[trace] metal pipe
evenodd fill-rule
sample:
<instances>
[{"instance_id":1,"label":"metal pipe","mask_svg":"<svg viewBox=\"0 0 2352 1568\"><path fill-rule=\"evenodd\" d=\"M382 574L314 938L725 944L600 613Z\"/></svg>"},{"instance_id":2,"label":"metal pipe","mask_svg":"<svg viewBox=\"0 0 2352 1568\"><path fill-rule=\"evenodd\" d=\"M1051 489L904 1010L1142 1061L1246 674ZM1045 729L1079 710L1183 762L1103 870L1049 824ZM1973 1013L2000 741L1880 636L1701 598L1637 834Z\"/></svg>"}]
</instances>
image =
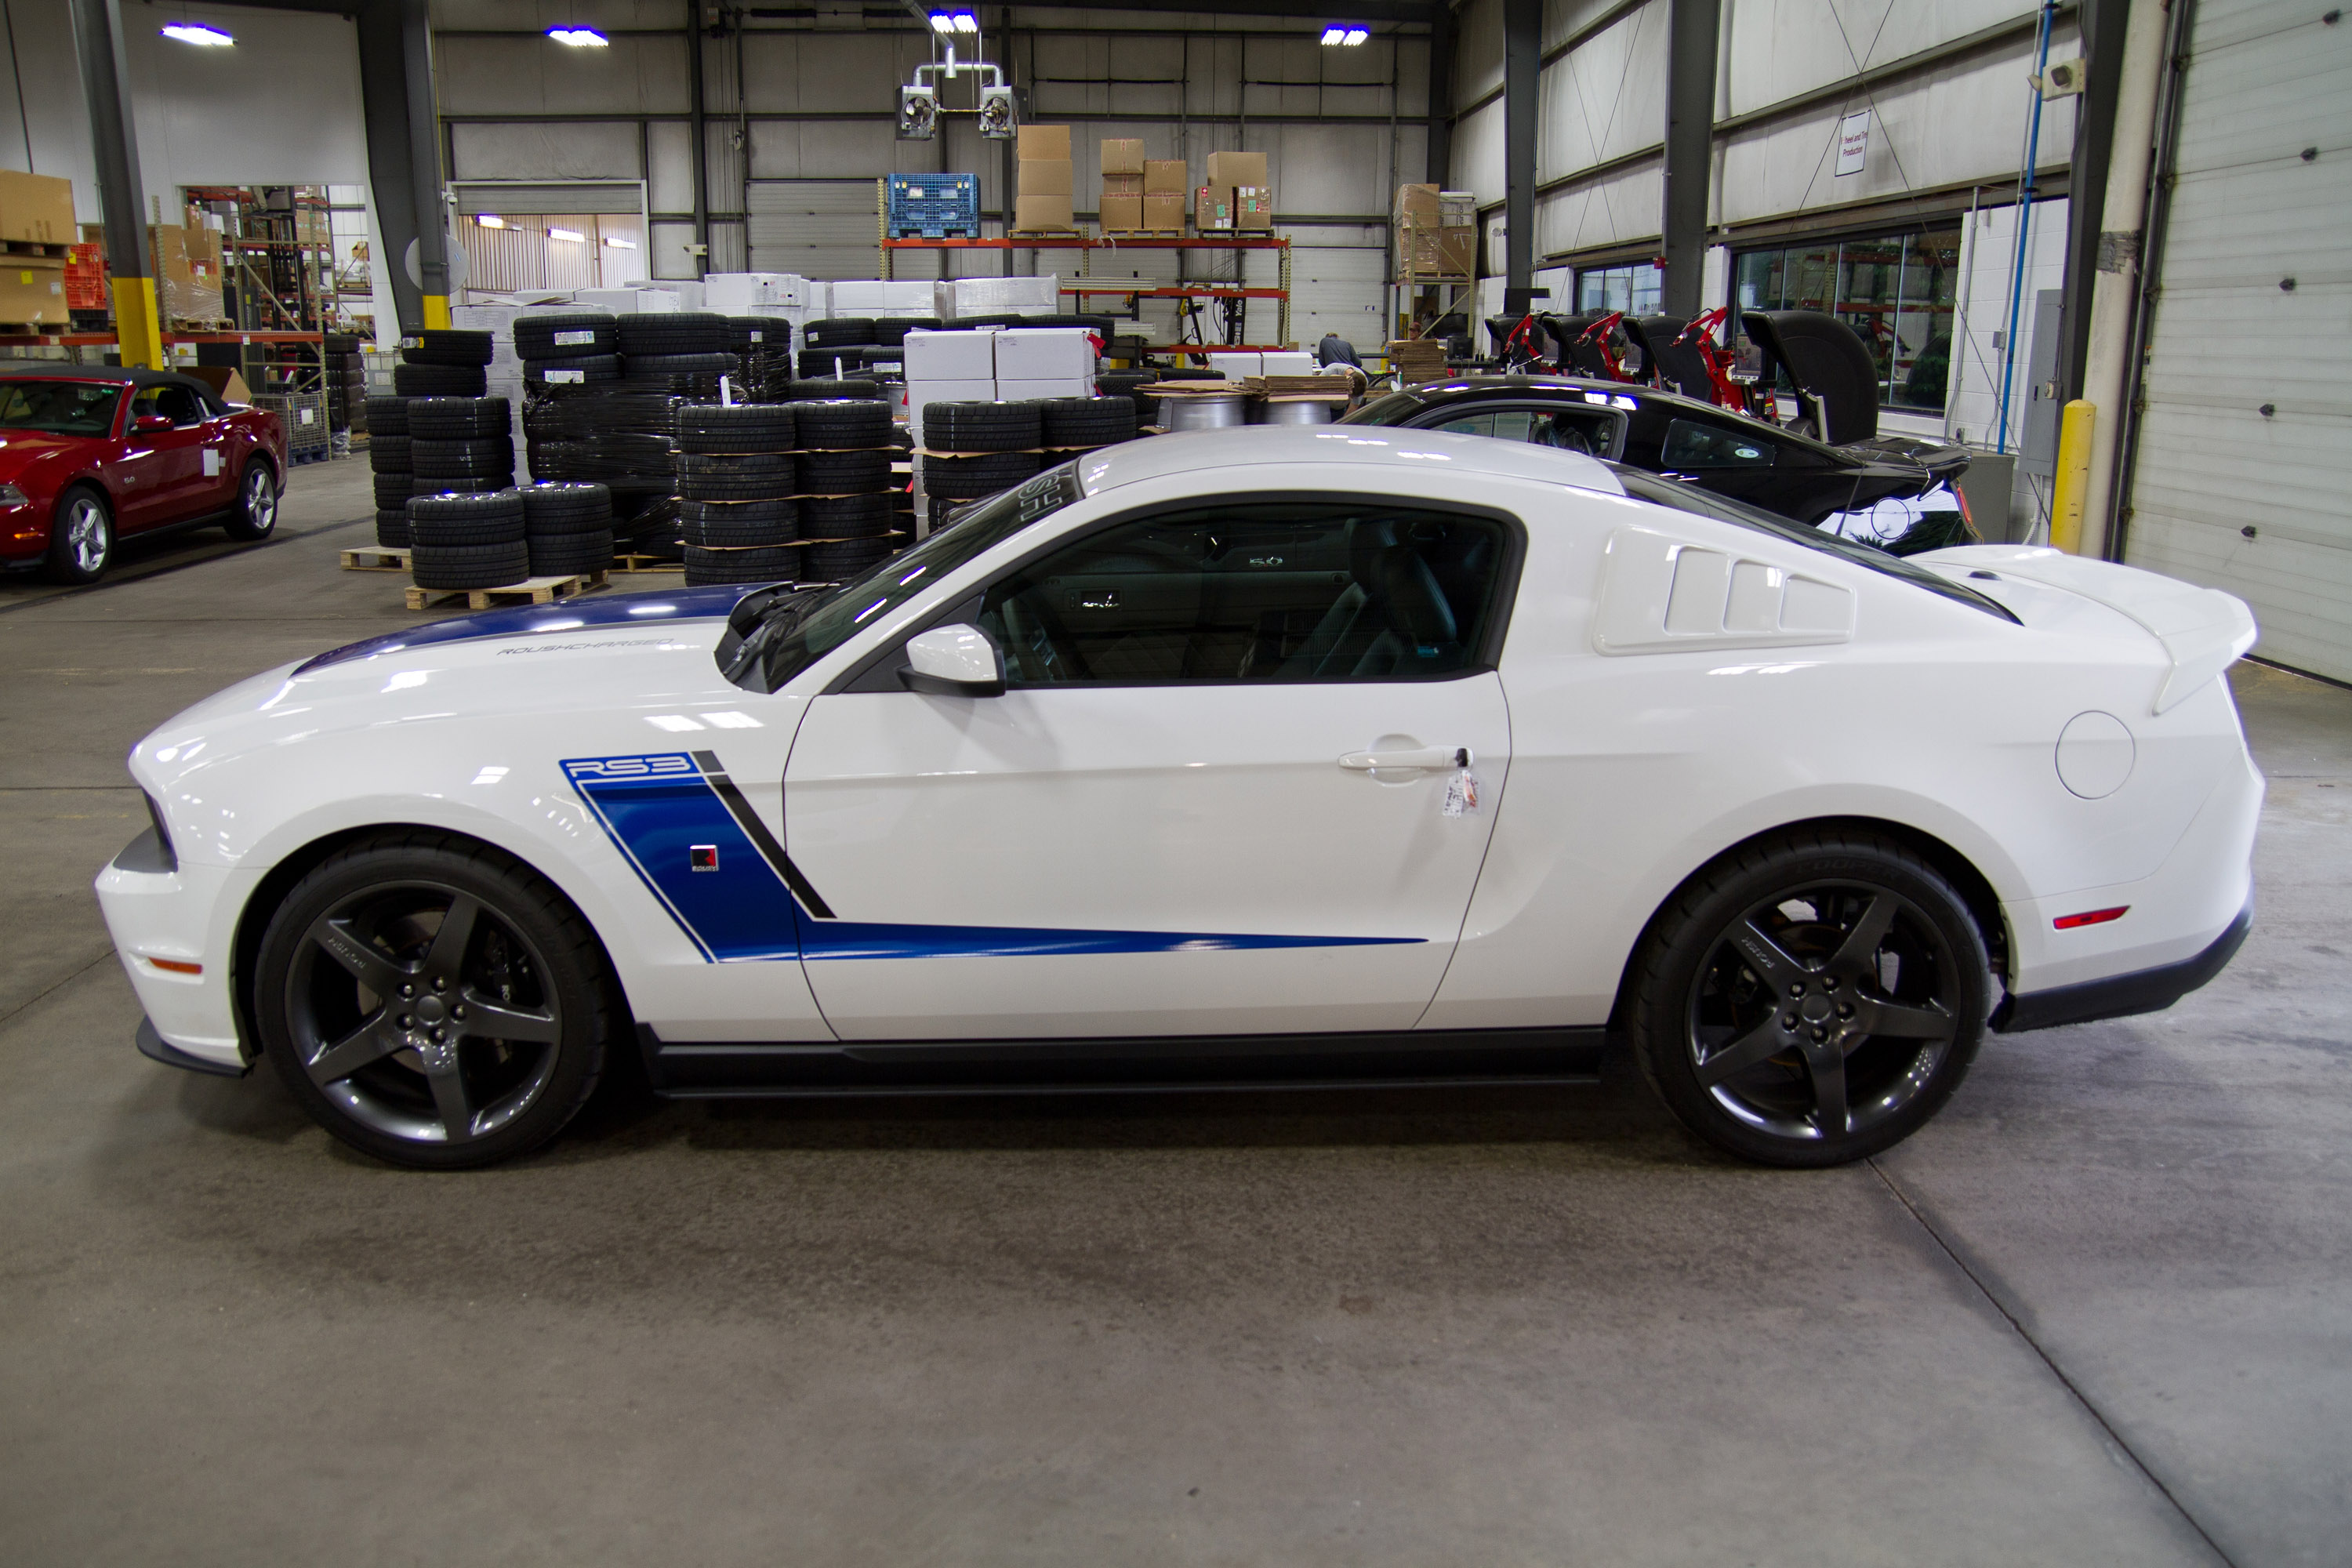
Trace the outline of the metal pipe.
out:
<instances>
[{"instance_id":1,"label":"metal pipe","mask_svg":"<svg viewBox=\"0 0 2352 1568\"><path fill-rule=\"evenodd\" d=\"M2030 237L2042 100L2036 88L2031 113L2026 153L2021 168L2015 224L2014 264L2003 353L2001 384L1998 408L1997 453L2007 453L2010 429L2009 415L2027 249ZM2035 75L2046 74L2050 23L2056 5L2046 1L2041 12Z\"/></svg>"},{"instance_id":2,"label":"metal pipe","mask_svg":"<svg viewBox=\"0 0 2352 1568\"><path fill-rule=\"evenodd\" d=\"M1700 312L1713 152L1713 128L1720 16L1718 0L1670 0L1667 101L1662 217L1664 272L1660 307L1670 315L1691 317Z\"/></svg>"},{"instance_id":3,"label":"metal pipe","mask_svg":"<svg viewBox=\"0 0 2352 1568\"><path fill-rule=\"evenodd\" d=\"M2116 460L2155 133L2158 83L2163 70L2165 19L2156 5L2133 5L2126 28L2092 294L2083 394L2099 412L2091 434L2084 505L2080 554L2105 556L2111 533L2110 512L2116 490Z\"/></svg>"}]
</instances>

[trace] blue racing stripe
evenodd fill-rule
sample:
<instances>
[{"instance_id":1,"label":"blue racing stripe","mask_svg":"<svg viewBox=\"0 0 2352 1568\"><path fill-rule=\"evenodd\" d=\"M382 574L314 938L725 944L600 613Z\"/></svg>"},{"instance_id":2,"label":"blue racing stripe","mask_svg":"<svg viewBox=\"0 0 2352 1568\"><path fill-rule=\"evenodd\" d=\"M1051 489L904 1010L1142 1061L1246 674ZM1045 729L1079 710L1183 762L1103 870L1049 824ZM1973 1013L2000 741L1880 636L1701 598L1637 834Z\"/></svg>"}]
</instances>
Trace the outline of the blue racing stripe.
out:
<instances>
[{"instance_id":1,"label":"blue racing stripe","mask_svg":"<svg viewBox=\"0 0 2352 1568\"><path fill-rule=\"evenodd\" d=\"M803 924L803 957L811 960L893 959L935 957L994 957L1236 951L1413 943L1422 938L1346 937L1045 929L883 923L808 920Z\"/></svg>"}]
</instances>

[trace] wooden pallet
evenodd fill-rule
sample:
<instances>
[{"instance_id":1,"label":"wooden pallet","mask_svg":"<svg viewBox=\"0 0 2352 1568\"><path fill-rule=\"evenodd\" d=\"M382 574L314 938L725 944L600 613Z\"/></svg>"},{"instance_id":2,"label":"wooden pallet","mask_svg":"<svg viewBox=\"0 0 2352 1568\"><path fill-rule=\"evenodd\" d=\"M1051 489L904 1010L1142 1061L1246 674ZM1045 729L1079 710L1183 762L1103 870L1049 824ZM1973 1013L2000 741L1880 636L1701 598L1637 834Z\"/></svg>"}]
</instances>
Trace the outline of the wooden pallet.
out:
<instances>
[{"instance_id":1,"label":"wooden pallet","mask_svg":"<svg viewBox=\"0 0 2352 1568\"><path fill-rule=\"evenodd\" d=\"M1185 231L1181 228L1165 229L1101 230L1100 237L1108 240L1136 239L1162 239L1185 237ZM1139 281L1139 289L1149 288L1153 285Z\"/></svg>"},{"instance_id":2,"label":"wooden pallet","mask_svg":"<svg viewBox=\"0 0 2352 1568\"><path fill-rule=\"evenodd\" d=\"M608 586L606 572L528 578L513 584L467 590L433 590L412 585L405 590L405 606L413 612L445 607L461 600L471 610L486 610L504 606L551 604Z\"/></svg>"},{"instance_id":3,"label":"wooden pallet","mask_svg":"<svg viewBox=\"0 0 2352 1568\"><path fill-rule=\"evenodd\" d=\"M38 242L20 240L8 240L1 243L6 255L34 257L62 260L69 258L69 245L63 242Z\"/></svg>"},{"instance_id":4,"label":"wooden pallet","mask_svg":"<svg viewBox=\"0 0 2352 1568\"><path fill-rule=\"evenodd\" d=\"M407 548L374 547L342 551L340 555L341 569L347 571L377 571L407 573L411 571L411 552Z\"/></svg>"},{"instance_id":5,"label":"wooden pallet","mask_svg":"<svg viewBox=\"0 0 2352 1568\"><path fill-rule=\"evenodd\" d=\"M617 553L609 571L616 574L626 574L683 572L683 560L673 560L635 553Z\"/></svg>"}]
</instances>

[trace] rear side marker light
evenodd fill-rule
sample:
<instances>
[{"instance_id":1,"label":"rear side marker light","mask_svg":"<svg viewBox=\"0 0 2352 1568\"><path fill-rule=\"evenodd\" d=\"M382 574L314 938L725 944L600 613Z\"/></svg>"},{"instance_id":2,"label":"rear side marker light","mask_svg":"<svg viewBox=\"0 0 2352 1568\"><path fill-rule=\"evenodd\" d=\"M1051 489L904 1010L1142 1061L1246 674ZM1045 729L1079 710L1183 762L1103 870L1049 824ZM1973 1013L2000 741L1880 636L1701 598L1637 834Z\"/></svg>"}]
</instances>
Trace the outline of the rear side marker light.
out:
<instances>
[{"instance_id":1,"label":"rear side marker light","mask_svg":"<svg viewBox=\"0 0 2352 1568\"><path fill-rule=\"evenodd\" d=\"M2057 917L2053 922L2055 929L2063 931L2105 923L2117 920L2126 913L2129 906L2121 906L2084 912Z\"/></svg>"},{"instance_id":2,"label":"rear side marker light","mask_svg":"<svg viewBox=\"0 0 2352 1568\"><path fill-rule=\"evenodd\" d=\"M147 962L156 968L169 973L200 976L203 971L202 963L149 956Z\"/></svg>"}]
</instances>

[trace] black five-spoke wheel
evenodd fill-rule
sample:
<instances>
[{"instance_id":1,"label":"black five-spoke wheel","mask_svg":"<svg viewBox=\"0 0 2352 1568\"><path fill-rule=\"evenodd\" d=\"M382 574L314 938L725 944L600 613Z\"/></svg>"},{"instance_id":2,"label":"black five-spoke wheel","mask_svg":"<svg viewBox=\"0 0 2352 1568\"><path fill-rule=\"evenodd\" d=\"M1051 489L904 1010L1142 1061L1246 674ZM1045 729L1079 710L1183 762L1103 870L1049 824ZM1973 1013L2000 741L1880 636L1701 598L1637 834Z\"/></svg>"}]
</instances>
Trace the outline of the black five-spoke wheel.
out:
<instances>
[{"instance_id":1,"label":"black five-spoke wheel","mask_svg":"<svg viewBox=\"0 0 2352 1568\"><path fill-rule=\"evenodd\" d=\"M1981 1039L1991 988L1984 942L1964 902L1941 876L1906 847L1865 833L1789 835L1746 847L1701 872L1674 900L1643 950L1632 1032L1644 1068L1677 1115L1704 1137L1750 1158L1799 1166L1836 1163L1885 1148L1925 1122L1958 1085Z\"/></svg>"},{"instance_id":2,"label":"black five-spoke wheel","mask_svg":"<svg viewBox=\"0 0 2352 1568\"><path fill-rule=\"evenodd\" d=\"M553 1135L584 1101L600 1068L606 1015L600 952L577 915L545 881L509 858L459 839L412 833L339 851L303 879L279 910L262 942L255 995L266 1049L291 1090L332 1133L372 1153L405 1163L448 1167L486 1163L520 1152Z\"/></svg>"}]
</instances>

